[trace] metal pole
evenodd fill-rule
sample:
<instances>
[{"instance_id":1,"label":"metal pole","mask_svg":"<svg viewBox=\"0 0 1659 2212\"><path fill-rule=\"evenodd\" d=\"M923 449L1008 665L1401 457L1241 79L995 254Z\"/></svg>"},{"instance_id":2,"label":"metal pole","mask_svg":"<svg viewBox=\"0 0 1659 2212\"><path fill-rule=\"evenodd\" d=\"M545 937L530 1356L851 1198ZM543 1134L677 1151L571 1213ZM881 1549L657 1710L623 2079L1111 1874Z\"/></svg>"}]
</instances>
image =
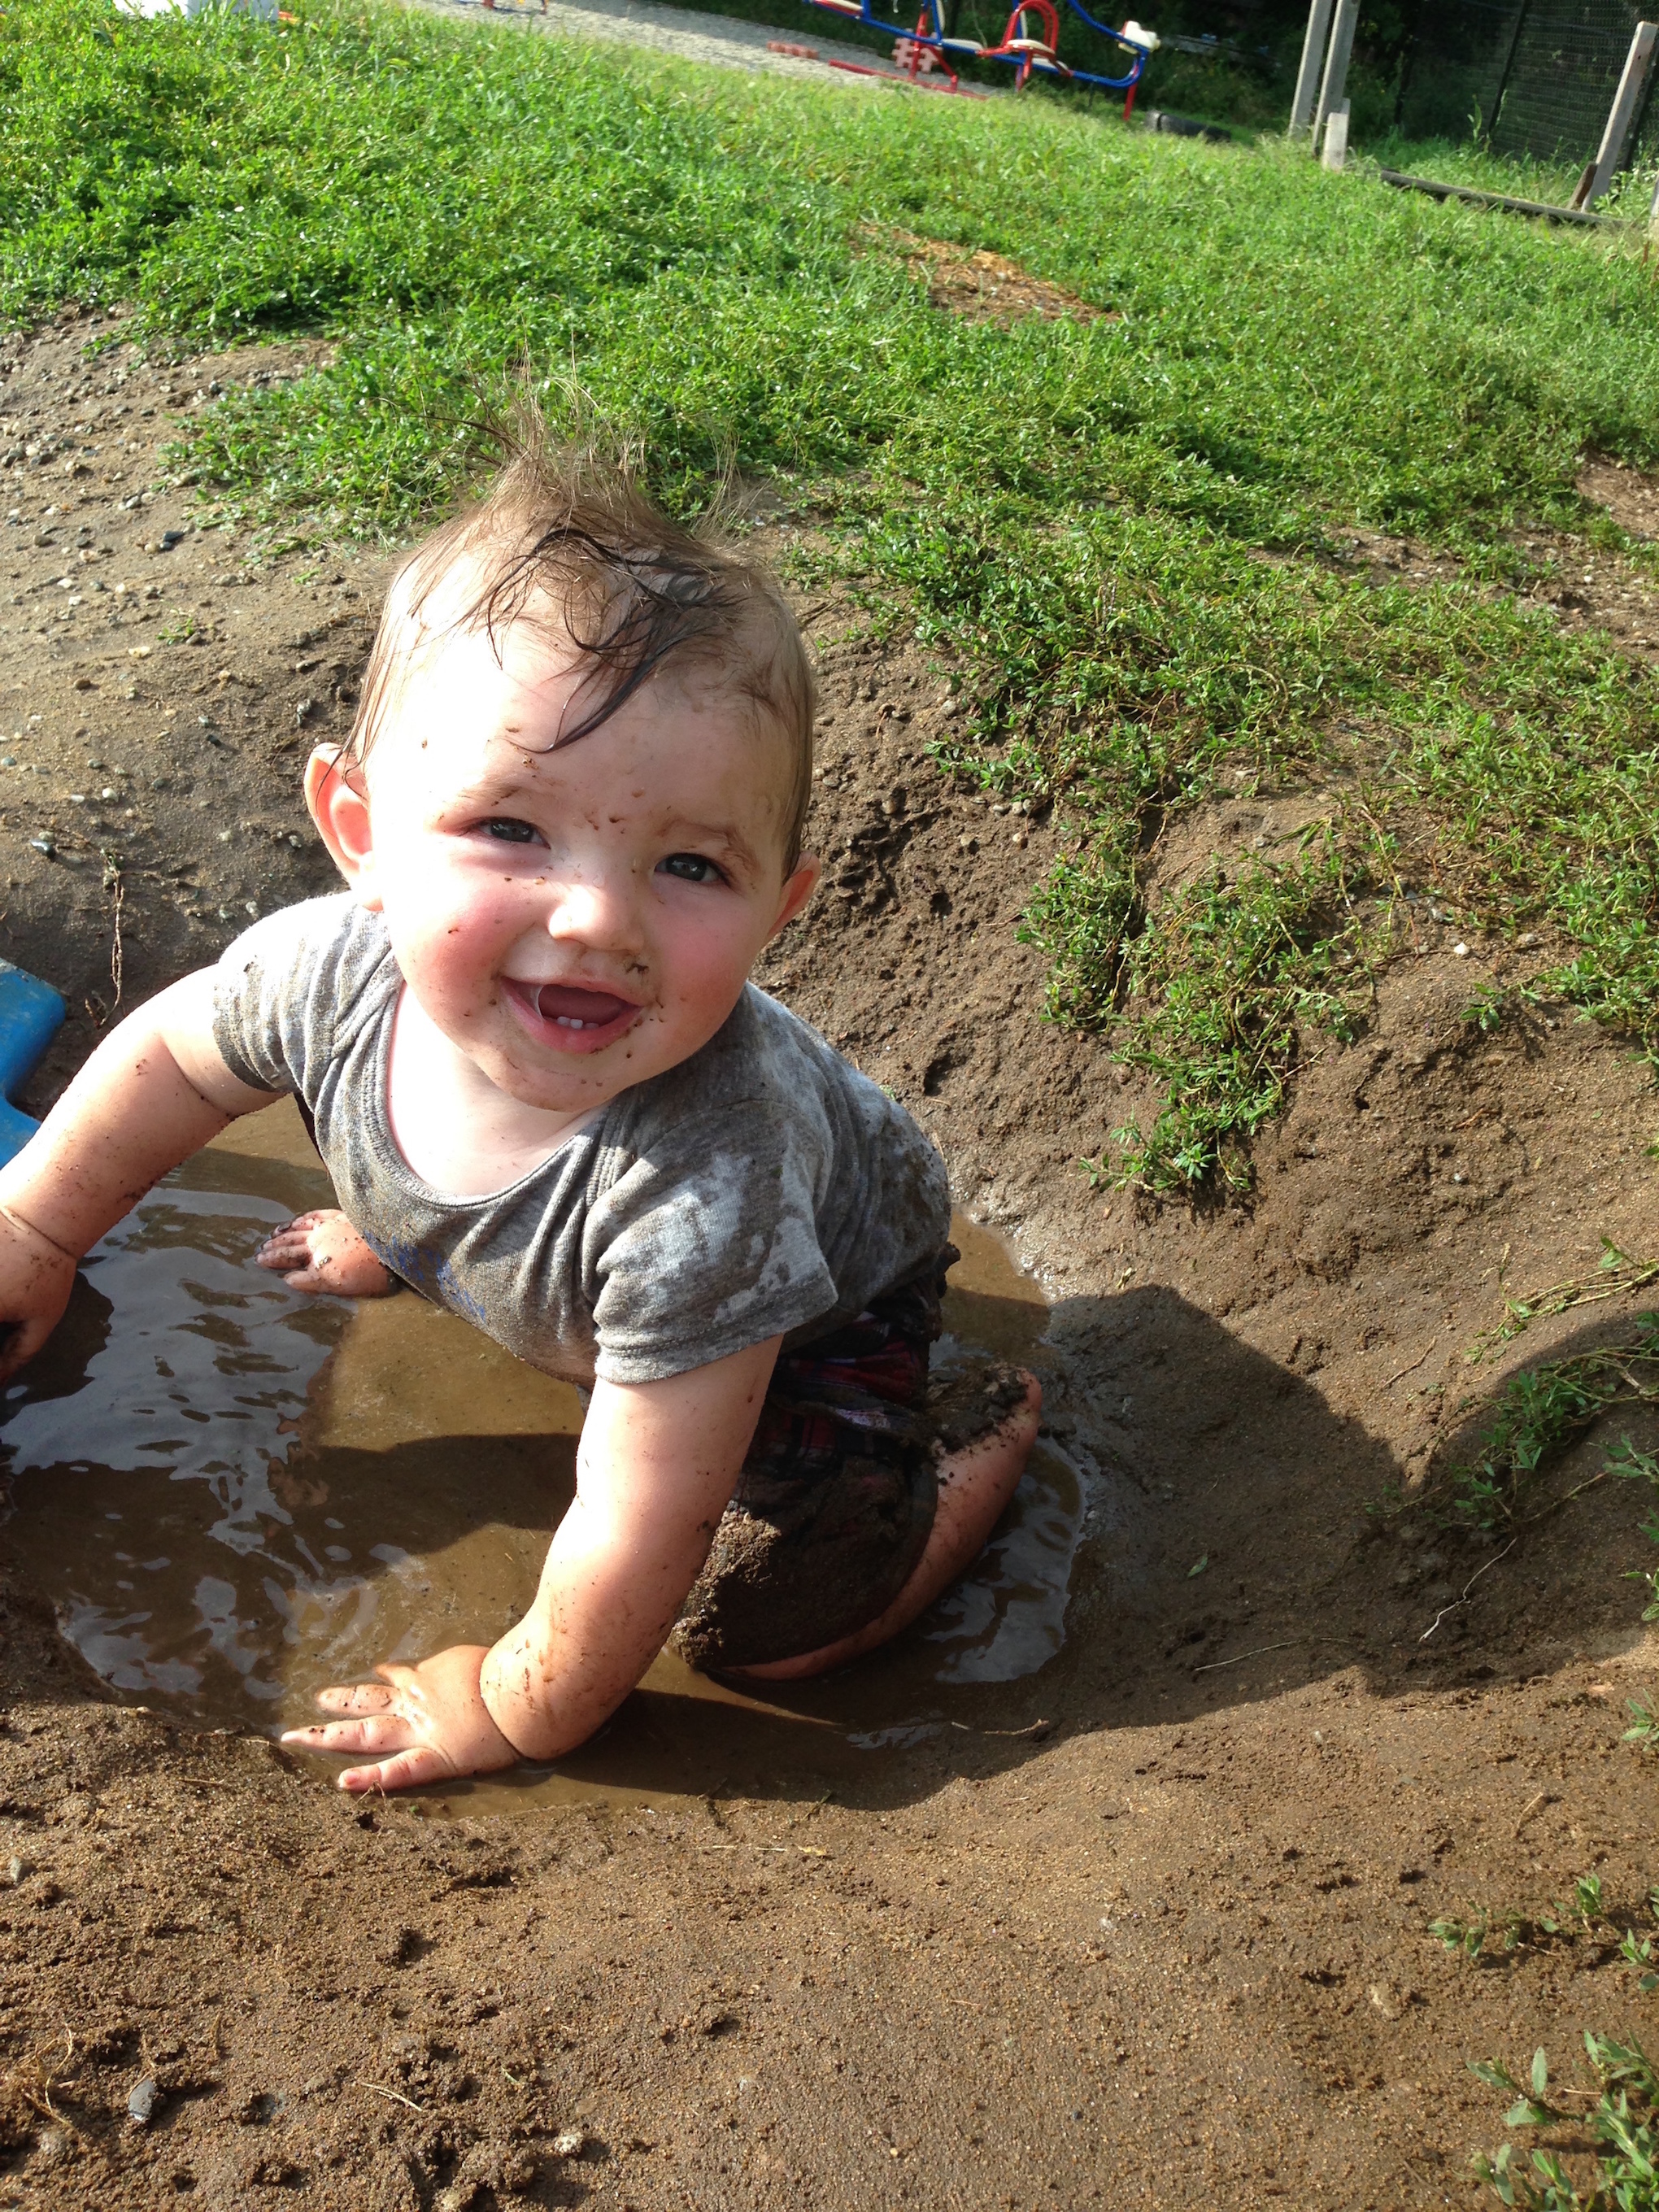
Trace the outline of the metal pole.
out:
<instances>
[{"instance_id":1,"label":"metal pole","mask_svg":"<svg viewBox=\"0 0 1659 2212\"><path fill-rule=\"evenodd\" d=\"M1407 95L1411 86L1416 59L1422 43L1423 31L1423 0L1416 0L1416 3L1407 9L1407 30L1403 42L1401 73L1397 84L1393 121L1397 131L1401 127Z\"/></svg>"},{"instance_id":2,"label":"metal pole","mask_svg":"<svg viewBox=\"0 0 1659 2212\"><path fill-rule=\"evenodd\" d=\"M1484 137L1489 144L1499 118L1504 98L1514 65L1520 40L1528 10L1529 0L1519 0L1492 101L1491 112L1486 121Z\"/></svg>"},{"instance_id":3,"label":"metal pole","mask_svg":"<svg viewBox=\"0 0 1659 2212\"><path fill-rule=\"evenodd\" d=\"M1621 161L1635 112L1644 92L1659 40L1659 25L1645 21L1638 22L1595 160L1571 204L1585 208L1605 193Z\"/></svg>"},{"instance_id":4,"label":"metal pole","mask_svg":"<svg viewBox=\"0 0 1659 2212\"><path fill-rule=\"evenodd\" d=\"M1345 96L1346 77L1357 25L1358 0L1337 0L1335 17L1313 124L1314 142L1317 147L1326 120L1333 107L1340 104Z\"/></svg>"},{"instance_id":5,"label":"metal pole","mask_svg":"<svg viewBox=\"0 0 1659 2212\"><path fill-rule=\"evenodd\" d=\"M1324 56L1334 0L1310 0L1310 14L1287 134L1292 141L1306 133L1312 118L1317 84Z\"/></svg>"}]
</instances>

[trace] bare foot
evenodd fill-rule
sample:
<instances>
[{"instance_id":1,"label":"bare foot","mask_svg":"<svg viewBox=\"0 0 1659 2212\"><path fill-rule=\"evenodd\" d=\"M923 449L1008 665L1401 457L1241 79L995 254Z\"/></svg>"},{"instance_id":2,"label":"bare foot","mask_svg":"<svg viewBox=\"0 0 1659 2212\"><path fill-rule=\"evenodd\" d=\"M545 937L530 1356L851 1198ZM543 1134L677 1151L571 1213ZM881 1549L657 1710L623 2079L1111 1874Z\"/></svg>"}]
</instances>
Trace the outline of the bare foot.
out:
<instances>
[{"instance_id":1,"label":"bare foot","mask_svg":"<svg viewBox=\"0 0 1659 2212\"><path fill-rule=\"evenodd\" d=\"M875 1620L831 1645L783 1661L721 1672L752 1680L784 1680L811 1676L847 1663L891 1638L915 1620L973 1561L985 1544L1018 1484L1038 1431L1042 1401L1040 1384L1028 1372L1026 1399L996 1427L941 1463L936 1519L921 1557L899 1595Z\"/></svg>"},{"instance_id":2,"label":"bare foot","mask_svg":"<svg viewBox=\"0 0 1659 2212\"><path fill-rule=\"evenodd\" d=\"M358 1297L386 1296L396 1287L392 1277L343 1212L331 1209L305 1212L274 1233L255 1255L259 1265L283 1275L288 1286L296 1291Z\"/></svg>"}]
</instances>

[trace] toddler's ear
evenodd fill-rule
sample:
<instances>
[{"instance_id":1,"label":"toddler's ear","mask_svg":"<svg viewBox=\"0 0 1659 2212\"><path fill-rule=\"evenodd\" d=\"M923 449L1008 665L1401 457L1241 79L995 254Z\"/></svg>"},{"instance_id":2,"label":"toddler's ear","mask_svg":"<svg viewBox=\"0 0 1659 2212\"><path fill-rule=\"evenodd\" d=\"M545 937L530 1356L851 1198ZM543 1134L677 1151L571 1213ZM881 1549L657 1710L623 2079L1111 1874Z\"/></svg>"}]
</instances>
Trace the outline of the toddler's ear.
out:
<instances>
[{"instance_id":1,"label":"toddler's ear","mask_svg":"<svg viewBox=\"0 0 1659 2212\"><path fill-rule=\"evenodd\" d=\"M304 787L307 808L334 861L365 908L378 910L380 902L374 888L373 840L368 798L359 764L343 758L341 747L327 744L314 749L307 763Z\"/></svg>"},{"instance_id":2,"label":"toddler's ear","mask_svg":"<svg viewBox=\"0 0 1659 2212\"><path fill-rule=\"evenodd\" d=\"M822 863L816 856L804 855L792 875L783 885L779 908L769 936L769 942L800 913L809 900L822 874Z\"/></svg>"}]
</instances>

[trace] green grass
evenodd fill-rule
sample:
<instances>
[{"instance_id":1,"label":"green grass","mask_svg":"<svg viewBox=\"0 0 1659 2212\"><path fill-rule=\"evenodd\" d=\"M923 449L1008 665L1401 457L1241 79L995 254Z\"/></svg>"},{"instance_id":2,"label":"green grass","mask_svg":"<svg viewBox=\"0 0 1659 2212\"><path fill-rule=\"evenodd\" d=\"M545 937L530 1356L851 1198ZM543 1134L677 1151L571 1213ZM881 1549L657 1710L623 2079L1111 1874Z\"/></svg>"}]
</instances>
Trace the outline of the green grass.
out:
<instances>
[{"instance_id":1,"label":"green grass","mask_svg":"<svg viewBox=\"0 0 1659 2212\"><path fill-rule=\"evenodd\" d=\"M1659 2078L1640 2044L1586 2033L1584 2039L1594 2087L1551 2091L1547 2052L1536 2050L1523 2084L1502 2062L1474 2063L1470 2069L1480 2081L1513 2099L1505 2124L1515 2130L1557 2131L1562 2148L1536 2148L1524 2159L1507 2142L1491 2159L1481 2154L1472 2161L1475 2175L1491 2186L1501 2203L1536 2212L1655 2212L1659 2206ZM1586 2136L1598 2153L1581 2192L1563 2158L1577 2153L1582 2174Z\"/></svg>"},{"instance_id":2,"label":"green grass","mask_svg":"<svg viewBox=\"0 0 1659 2212\"><path fill-rule=\"evenodd\" d=\"M1622 247L1325 175L1303 157L1152 139L1055 100L971 104L757 80L404 14L309 9L301 28L128 21L90 0L25 0L0 20L0 315L21 323L65 298L133 304L139 332L161 347L319 331L339 340L334 362L295 385L227 398L186 432L181 465L208 498L392 535L444 503L475 465L468 419L530 366L555 410L574 402L647 446L653 482L672 506L696 508L732 466L765 475L819 531L817 559L967 680L977 707L947 757L962 776L1052 803L1072 833L1061 867L1033 893L1027 925L1049 955L1054 1018L1114 1033L1166 1090L1152 1127L1124 1131L1109 1167L1156 1190L1248 1175L1248 1142L1309 1051L1364 1021L1367 978L1394 943L1401 890L1436 884L1501 931L1553 920L1576 950L1540 987L1659 1047L1651 799L1659 695L1648 674L1503 596L1526 564L1515 531L1586 525L1572 481L1583 451L1659 460L1659 328L1647 266ZM1158 830L1209 795L1340 772L1346 797L1316 848L1167 897L1146 890ZM1010 254L1112 317L995 329L940 314L884 239L899 228ZM1468 581L1377 592L1328 555L1352 521L1413 532L1460 556Z\"/></svg>"},{"instance_id":3,"label":"green grass","mask_svg":"<svg viewBox=\"0 0 1659 2212\"><path fill-rule=\"evenodd\" d=\"M1443 1469L1454 1521L1487 1535L1514 1533L1608 1477L1644 1481L1659 1494L1659 1461L1622 1443L1611 1452L1600 1472L1561 1497L1539 1502L1539 1480L1561 1455L1601 1417L1618 1407L1659 1402L1659 1314L1641 1314L1630 1340L1518 1370L1503 1385L1492 1403L1474 1456ZM1658 1541L1656 1526L1643 1528Z\"/></svg>"}]
</instances>

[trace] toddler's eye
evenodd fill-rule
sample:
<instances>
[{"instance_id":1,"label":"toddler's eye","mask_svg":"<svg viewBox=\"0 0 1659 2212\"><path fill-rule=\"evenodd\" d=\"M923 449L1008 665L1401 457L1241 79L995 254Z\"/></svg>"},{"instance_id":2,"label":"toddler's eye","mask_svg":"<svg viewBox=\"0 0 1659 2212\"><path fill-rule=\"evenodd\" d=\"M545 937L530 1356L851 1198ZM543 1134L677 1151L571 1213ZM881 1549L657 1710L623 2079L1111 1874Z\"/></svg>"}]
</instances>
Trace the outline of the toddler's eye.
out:
<instances>
[{"instance_id":1,"label":"toddler's eye","mask_svg":"<svg viewBox=\"0 0 1659 2212\"><path fill-rule=\"evenodd\" d=\"M700 884L722 883L726 878L718 865L706 856L690 853L679 853L670 855L659 864L659 872L667 873L684 881Z\"/></svg>"},{"instance_id":2,"label":"toddler's eye","mask_svg":"<svg viewBox=\"0 0 1659 2212\"><path fill-rule=\"evenodd\" d=\"M478 825L484 834L498 841L525 844L542 842L539 831L532 823L513 817L493 817Z\"/></svg>"}]
</instances>

